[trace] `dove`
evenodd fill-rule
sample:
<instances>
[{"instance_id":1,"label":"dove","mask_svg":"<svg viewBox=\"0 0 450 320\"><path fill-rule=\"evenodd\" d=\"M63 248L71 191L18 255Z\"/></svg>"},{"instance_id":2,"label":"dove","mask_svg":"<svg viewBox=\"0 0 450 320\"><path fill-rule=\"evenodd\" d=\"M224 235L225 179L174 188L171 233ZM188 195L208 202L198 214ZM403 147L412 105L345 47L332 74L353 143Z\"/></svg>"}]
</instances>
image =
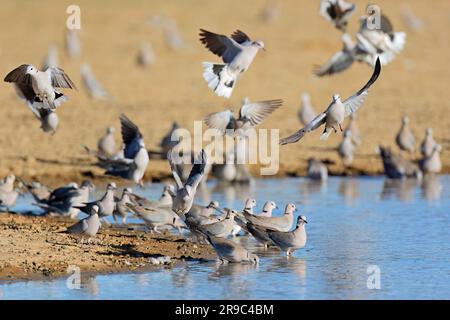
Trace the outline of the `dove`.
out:
<instances>
[{"instance_id":1,"label":"dove","mask_svg":"<svg viewBox=\"0 0 450 320\"><path fill-rule=\"evenodd\" d=\"M308 93L305 92L301 94L302 105L298 114L299 118L303 125L307 125L308 124L316 117L316 113L312 105L311 104L310 97Z\"/></svg>"},{"instance_id":2,"label":"dove","mask_svg":"<svg viewBox=\"0 0 450 320\"><path fill-rule=\"evenodd\" d=\"M114 136L115 128L113 127L108 127L105 134L99 139L97 144L98 152L103 155L109 156L113 156L117 153L115 141Z\"/></svg>"},{"instance_id":3,"label":"dove","mask_svg":"<svg viewBox=\"0 0 450 320\"><path fill-rule=\"evenodd\" d=\"M207 157L206 153L203 149L201 152L199 161L193 161L195 162L187 179L185 183L183 184L176 170L175 164L172 156L172 152L168 152L168 161L171 168L172 174L175 180L176 184L176 192L172 195L174 196L172 208L177 215L183 215L191 209L196 192L198 186L203 177L205 167L207 163Z\"/></svg>"},{"instance_id":4,"label":"dove","mask_svg":"<svg viewBox=\"0 0 450 320\"><path fill-rule=\"evenodd\" d=\"M224 64L207 62L203 62L204 71L203 76L207 83L209 88L214 91L216 95L228 98L230 97L236 84L237 80L249 67L259 50L264 48L264 43L261 41L253 41L243 32L237 29L230 37L223 35L217 34L200 28L200 40L205 47L215 54L222 58Z\"/></svg>"},{"instance_id":5,"label":"dove","mask_svg":"<svg viewBox=\"0 0 450 320\"><path fill-rule=\"evenodd\" d=\"M226 216L223 220L215 222L208 224L204 224L195 226L194 229L199 232L213 237L226 238L231 235L233 230L233 226L235 225L234 218L237 212L229 209L227 212Z\"/></svg>"},{"instance_id":6,"label":"dove","mask_svg":"<svg viewBox=\"0 0 450 320\"><path fill-rule=\"evenodd\" d=\"M342 129L341 125L345 118L346 117L357 111L358 108L362 106L366 97L368 94L368 90L377 79L381 71L381 65L378 59L372 75L368 82L356 93L342 102L339 94L334 94L332 101L325 111L321 113L312 121L308 125L294 133L292 135L280 140L281 145L297 142L307 133L315 130L324 124L325 126L324 130L321 136L321 140L326 140L333 129L336 133L338 127Z\"/></svg>"},{"instance_id":7,"label":"dove","mask_svg":"<svg viewBox=\"0 0 450 320\"><path fill-rule=\"evenodd\" d=\"M80 235L82 238L81 242L83 241L83 237L85 236L89 237L88 242L89 243L91 237L94 237L97 233L100 227L100 222L98 212L99 214L99 208L97 205L93 205L90 209L89 216L79 221L66 229L65 233L72 234Z\"/></svg>"},{"instance_id":8,"label":"dove","mask_svg":"<svg viewBox=\"0 0 450 320\"><path fill-rule=\"evenodd\" d=\"M110 182L107 186L105 194L98 200L90 202L83 203L82 205L74 207L77 208L81 211L87 214L91 211L91 208L95 205L99 207L99 216L102 218L112 215L115 208L115 203L114 192L117 188L115 182Z\"/></svg>"},{"instance_id":9,"label":"dove","mask_svg":"<svg viewBox=\"0 0 450 320\"><path fill-rule=\"evenodd\" d=\"M351 134L351 140L355 146L357 146L361 144L361 134L356 122L357 116L357 114L356 113L352 113L350 116L350 121L349 121L347 126L344 130L344 134L345 136L345 132L349 131Z\"/></svg>"},{"instance_id":10,"label":"dove","mask_svg":"<svg viewBox=\"0 0 450 320\"><path fill-rule=\"evenodd\" d=\"M348 24L348 21L354 12L356 8L356 4L351 4L343 0L321 0L320 7L320 15L330 22L338 29L345 32Z\"/></svg>"},{"instance_id":11,"label":"dove","mask_svg":"<svg viewBox=\"0 0 450 320\"><path fill-rule=\"evenodd\" d=\"M207 127L218 130L223 135L227 134L241 136L245 136L246 131L257 126L268 116L282 105L283 100L279 99L274 100L270 100L255 102L244 103L240 108L238 117L236 118L231 110L222 111L209 114L203 119Z\"/></svg>"},{"instance_id":12,"label":"dove","mask_svg":"<svg viewBox=\"0 0 450 320\"><path fill-rule=\"evenodd\" d=\"M174 121L172 124L170 129L165 136L161 139L160 146L163 154L167 154L173 147L179 143L179 141L173 140L172 141L172 137L173 135L175 139L175 134L176 130L180 128L179 124L178 123Z\"/></svg>"},{"instance_id":13,"label":"dove","mask_svg":"<svg viewBox=\"0 0 450 320\"><path fill-rule=\"evenodd\" d=\"M171 208L173 203L173 196L175 192L175 189L173 185L168 185L164 186L163 191L159 199L156 201L149 200L143 197L137 195L133 193L130 193L129 196L132 202L141 206L149 208L155 208L166 207Z\"/></svg>"},{"instance_id":14,"label":"dove","mask_svg":"<svg viewBox=\"0 0 450 320\"><path fill-rule=\"evenodd\" d=\"M26 91L27 93L25 99L31 103L36 102L42 103L44 108L55 110L63 101L67 100L68 97L56 90L56 88L67 88L76 90L76 86L63 69L56 67L50 67L43 71L38 70L36 67L30 64L23 64L10 72L9 72L4 79L5 82L13 83L21 87L20 89L22 92Z\"/></svg>"},{"instance_id":15,"label":"dove","mask_svg":"<svg viewBox=\"0 0 450 320\"><path fill-rule=\"evenodd\" d=\"M405 159L399 154L393 154L389 148L385 148L379 145L378 148L379 154L382 160L385 174L388 178L395 179L401 179L407 177L413 177L418 179L422 179L423 174L419 168L416 164L410 161Z\"/></svg>"},{"instance_id":16,"label":"dove","mask_svg":"<svg viewBox=\"0 0 450 320\"><path fill-rule=\"evenodd\" d=\"M255 264L259 264L259 260L258 256L250 252L246 249L240 245L230 240L222 238L209 236L210 235L206 234L206 238L213 248L217 254L222 263L225 261L233 263L247 262Z\"/></svg>"},{"instance_id":17,"label":"dove","mask_svg":"<svg viewBox=\"0 0 450 320\"><path fill-rule=\"evenodd\" d=\"M154 64L155 60L155 55L152 47L150 43L143 43L140 48L136 59L137 64L142 67L146 67L151 65Z\"/></svg>"},{"instance_id":18,"label":"dove","mask_svg":"<svg viewBox=\"0 0 450 320\"><path fill-rule=\"evenodd\" d=\"M430 155L424 157L419 163L420 166L422 171L426 174L432 174L439 173L442 169L442 163L440 157L440 153L442 149L441 145L436 144L433 148L433 150Z\"/></svg>"},{"instance_id":19,"label":"dove","mask_svg":"<svg viewBox=\"0 0 450 320\"><path fill-rule=\"evenodd\" d=\"M267 233L269 237L276 246L281 250L286 252L286 256L290 256L295 250L302 248L306 245L307 237L305 229L305 225L307 221L305 216L302 215L298 217L297 222L296 228L292 231L288 232L284 232L274 231L268 230Z\"/></svg>"},{"instance_id":20,"label":"dove","mask_svg":"<svg viewBox=\"0 0 450 320\"><path fill-rule=\"evenodd\" d=\"M433 129L431 128L427 128L425 137L421 144L420 148L422 156L427 157L425 156L429 156L432 153L434 148L437 144L433 137Z\"/></svg>"},{"instance_id":21,"label":"dove","mask_svg":"<svg viewBox=\"0 0 450 320\"><path fill-rule=\"evenodd\" d=\"M414 135L410 129L409 126L409 117L405 116L402 119L402 124L400 129L396 136L396 142L399 148L403 151L407 151L411 153L415 152L415 147L416 143Z\"/></svg>"},{"instance_id":22,"label":"dove","mask_svg":"<svg viewBox=\"0 0 450 320\"><path fill-rule=\"evenodd\" d=\"M113 217L115 222L117 223L117 217L121 217L122 219L121 220L122 224L125 224L129 209L126 205L127 203L131 203L130 194L132 193L132 189L130 188L124 188L122 194L121 198L116 201L114 210L113 211Z\"/></svg>"},{"instance_id":23,"label":"dove","mask_svg":"<svg viewBox=\"0 0 450 320\"><path fill-rule=\"evenodd\" d=\"M100 161L100 166L107 168L106 174L114 176L118 176L125 179L131 180L142 187L143 185L143 178L149 162L149 156L145 147L145 143L142 135L138 127L127 117L122 113L120 117L122 138L124 147L123 150L123 157L119 158L105 158Z\"/></svg>"},{"instance_id":24,"label":"dove","mask_svg":"<svg viewBox=\"0 0 450 320\"><path fill-rule=\"evenodd\" d=\"M90 66L86 64L82 64L80 68L82 80L82 82L89 95L92 99L102 100L106 100L110 98L109 94L95 77L91 70Z\"/></svg>"},{"instance_id":25,"label":"dove","mask_svg":"<svg viewBox=\"0 0 450 320\"><path fill-rule=\"evenodd\" d=\"M328 177L328 170L326 166L321 160L314 158L310 158L309 160L308 158L307 170L307 174L309 179L315 180L326 181Z\"/></svg>"},{"instance_id":26,"label":"dove","mask_svg":"<svg viewBox=\"0 0 450 320\"><path fill-rule=\"evenodd\" d=\"M294 211L296 211L296 206L291 203L286 206L284 214L281 216L264 217L258 216L253 215L244 211L243 214L247 221L255 226L272 230L281 231L286 232L290 230L293 224L294 215Z\"/></svg>"},{"instance_id":27,"label":"dove","mask_svg":"<svg viewBox=\"0 0 450 320\"><path fill-rule=\"evenodd\" d=\"M349 131L344 131L344 136L342 142L339 144L338 149L338 153L343 162L344 165L346 166L350 165L353 161L354 157L354 151L355 147L352 140L352 132L348 130Z\"/></svg>"},{"instance_id":28,"label":"dove","mask_svg":"<svg viewBox=\"0 0 450 320\"><path fill-rule=\"evenodd\" d=\"M19 194L14 188L14 183L16 179L16 178L14 174L8 174L0 183L0 207L6 208L6 211L9 212L10 207L12 207L15 205L17 198Z\"/></svg>"},{"instance_id":29,"label":"dove","mask_svg":"<svg viewBox=\"0 0 450 320\"><path fill-rule=\"evenodd\" d=\"M183 228L185 228L185 225L178 215L177 215L169 208L150 208L137 205L131 203L127 203L126 206L140 218L142 219L151 232L159 233L158 228L162 226L171 226L178 229L179 231Z\"/></svg>"}]
</instances>

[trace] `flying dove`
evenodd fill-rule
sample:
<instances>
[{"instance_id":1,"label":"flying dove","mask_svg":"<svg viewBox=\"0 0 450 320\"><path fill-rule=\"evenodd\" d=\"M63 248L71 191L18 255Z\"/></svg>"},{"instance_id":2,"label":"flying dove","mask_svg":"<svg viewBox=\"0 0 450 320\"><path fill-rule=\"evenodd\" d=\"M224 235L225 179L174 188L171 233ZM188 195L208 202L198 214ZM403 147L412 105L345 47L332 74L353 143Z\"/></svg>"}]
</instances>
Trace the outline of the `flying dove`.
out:
<instances>
[{"instance_id":1,"label":"flying dove","mask_svg":"<svg viewBox=\"0 0 450 320\"><path fill-rule=\"evenodd\" d=\"M321 140L326 140L333 129L337 133L337 126L342 129L341 125L345 118L346 117L357 111L358 108L361 107L365 99L368 94L368 90L377 79L381 71L381 65L379 60L377 60L372 76L366 84L355 94L343 101L338 94L333 94L333 100L324 112L319 114L317 117L306 126L288 137L280 140L281 145L297 142L307 133L315 130L324 124L325 126L324 130L321 136Z\"/></svg>"},{"instance_id":2,"label":"flying dove","mask_svg":"<svg viewBox=\"0 0 450 320\"><path fill-rule=\"evenodd\" d=\"M200 41L213 53L222 58L224 64L207 62L203 62L204 71L203 76L207 83L209 88L214 91L216 95L228 98L230 97L237 81L238 77L247 70L260 49L264 49L264 43L261 41L253 41L243 32L237 29L230 37L223 35L217 34L200 28Z\"/></svg>"},{"instance_id":3,"label":"flying dove","mask_svg":"<svg viewBox=\"0 0 450 320\"><path fill-rule=\"evenodd\" d=\"M343 0L321 0L320 7L320 15L330 22L338 29L345 32L348 24L348 21L356 8L356 4L351 4Z\"/></svg>"}]
</instances>

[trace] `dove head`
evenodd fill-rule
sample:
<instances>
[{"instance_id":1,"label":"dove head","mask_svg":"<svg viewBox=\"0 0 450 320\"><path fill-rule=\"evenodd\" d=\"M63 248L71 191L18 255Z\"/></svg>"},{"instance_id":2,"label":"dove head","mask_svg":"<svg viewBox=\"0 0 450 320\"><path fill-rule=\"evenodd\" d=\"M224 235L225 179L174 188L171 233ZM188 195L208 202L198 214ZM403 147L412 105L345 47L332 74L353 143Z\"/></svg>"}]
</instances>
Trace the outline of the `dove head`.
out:
<instances>
[{"instance_id":1,"label":"dove head","mask_svg":"<svg viewBox=\"0 0 450 320\"><path fill-rule=\"evenodd\" d=\"M346 130L344 133L344 137L346 138L350 138L352 135L351 131L350 130Z\"/></svg>"},{"instance_id":2,"label":"dove head","mask_svg":"<svg viewBox=\"0 0 450 320\"><path fill-rule=\"evenodd\" d=\"M252 44L252 46L256 47L256 48L265 50L265 47L264 42L263 42L259 40L255 41L253 41Z\"/></svg>"},{"instance_id":3,"label":"dove head","mask_svg":"<svg viewBox=\"0 0 450 320\"><path fill-rule=\"evenodd\" d=\"M305 216L304 215L300 215L297 220L297 226L298 226L308 223Z\"/></svg>"},{"instance_id":4,"label":"dove head","mask_svg":"<svg viewBox=\"0 0 450 320\"><path fill-rule=\"evenodd\" d=\"M84 180L81 185L81 187L87 187L91 189L94 189L94 186L90 180Z\"/></svg>"},{"instance_id":5,"label":"dove head","mask_svg":"<svg viewBox=\"0 0 450 320\"><path fill-rule=\"evenodd\" d=\"M293 204L291 203L287 205L285 210L285 214L292 214L296 211L297 211L295 204Z\"/></svg>"},{"instance_id":6,"label":"dove head","mask_svg":"<svg viewBox=\"0 0 450 320\"><path fill-rule=\"evenodd\" d=\"M208 208L219 208L219 204L218 201L212 201L208 204Z\"/></svg>"},{"instance_id":7,"label":"dove head","mask_svg":"<svg viewBox=\"0 0 450 320\"><path fill-rule=\"evenodd\" d=\"M248 200L247 198L245 205L245 209L252 209L255 205L256 207L256 200L251 198L249 198Z\"/></svg>"},{"instance_id":8,"label":"dove head","mask_svg":"<svg viewBox=\"0 0 450 320\"><path fill-rule=\"evenodd\" d=\"M405 125L409 123L409 117L407 116L403 116L402 121L403 125L404 123Z\"/></svg>"},{"instance_id":9,"label":"dove head","mask_svg":"<svg viewBox=\"0 0 450 320\"><path fill-rule=\"evenodd\" d=\"M32 65L30 65L27 67L26 74L36 74L38 72L37 68Z\"/></svg>"},{"instance_id":10,"label":"dove head","mask_svg":"<svg viewBox=\"0 0 450 320\"><path fill-rule=\"evenodd\" d=\"M265 203L263 210L267 211L271 210L270 211L277 208L277 207L276 203L272 201L269 201Z\"/></svg>"},{"instance_id":11,"label":"dove head","mask_svg":"<svg viewBox=\"0 0 450 320\"><path fill-rule=\"evenodd\" d=\"M91 210L90 214L93 215L98 214L99 212L99 206L95 205L94 204L91 208Z\"/></svg>"},{"instance_id":12,"label":"dove head","mask_svg":"<svg viewBox=\"0 0 450 320\"><path fill-rule=\"evenodd\" d=\"M431 136L433 133L433 129L431 128L427 128L426 130L426 134L427 136Z\"/></svg>"},{"instance_id":13,"label":"dove head","mask_svg":"<svg viewBox=\"0 0 450 320\"><path fill-rule=\"evenodd\" d=\"M108 135L109 134L113 134L115 132L115 128L113 127L108 127L107 130Z\"/></svg>"},{"instance_id":14,"label":"dove head","mask_svg":"<svg viewBox=\"0 0 450 320\"><path fill-rule=\"evenodd\" d=\"M108 190L116 190L117 188L116 184L113 182L109 183L108 182L107 189Z\"/></svg>"},{"instance_id":15,"label":"dove head","mask_svg":"<svg viewBox=\"0 0 450 320\"><path fill-rule=\"evenodd\" d=\"M333 102L337 102L340 101L340 96L338 94L334 94L332 98L333 98Z\"/></svg>"},{"instance_id":16,"label":"dove head","mask_svg":"<svg viewBox=\"0 0 450 320\"><path fill-rule=\"evenodd\" d=\"M434 147L434 151L438 153L440 153L442 150L442 146L441 145L437 145Z\"/></svg>"},{"instance_id":17,"label":"dove head","mask_svg":"<svg viewBox=\"0 0 450 320\"><path fill-rule=\"evenodd\" d=\"M132 189L128 187L123 189L123 194L126 195L131 194L132 193Z\"/></svg>"}]
</instances>

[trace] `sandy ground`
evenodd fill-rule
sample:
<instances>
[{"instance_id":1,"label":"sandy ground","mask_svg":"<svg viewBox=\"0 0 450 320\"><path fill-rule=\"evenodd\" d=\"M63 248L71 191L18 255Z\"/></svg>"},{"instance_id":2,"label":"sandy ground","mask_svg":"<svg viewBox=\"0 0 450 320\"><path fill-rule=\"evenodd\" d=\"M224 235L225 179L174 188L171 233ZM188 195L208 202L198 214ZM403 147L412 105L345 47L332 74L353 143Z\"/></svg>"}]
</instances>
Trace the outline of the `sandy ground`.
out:
<instances>
[{"instance_id":1,"label":"sandy ground","mask_svg":"<svg viewBox=\"0 0 450 320\"><path fill-rule=\"evenodd\" d=\"M55 44L59 50L59 63L79 87L79 91L65 91L71 99L59 109L60 126L54 136L43 133L33 115L17 97L11 85L3 82L0 86L0 177L10 172L27 179L37 179L54 187L70 181L80 182L85 177L106 182L101 170L92 165L95 160L84 154L82 144L94 147L107 126L119 127L118 115L123 112L140 126L148 148L155 149L174 119L191 131L195 120L201 120L206 114L230 108L237 110L243 97L247 96L253 101L282 98L285 104L263 123L262 128L279 128L281 137L299 129L298 111L301 91L309 92L316 111L325 109L335 91L345 97L351 95L366 82L371 73L371 68L358 63L342 74L319 79L312 74L314 65L323 63L341 48L340 33L317 14L319 1L279 0L279 16L269 24L261 21L260 12L268 0L240 1L199 0L195 1L156 0L148 1L76 1L81 9L82 27L81 31L82 57L71 60L64 51L64 32L67 8L73 1L45 1L3 0L0 4L0 74L5 74L22 63L30 63L40 66L49 46ZM394 140L402 115L408 115L417 140L421 140L427 127L433 127L436 139L445 147L441 157L444 165L443 172L450 172L449 129L450 44L448 37L450 2L446 0L379 1L378 2L398 31L407 31L407 45L395 60L383 69L364 106L358 112L358 121L363 139L352 168L344 170L335 150L341 139L342 134L334 134L325 142L319 141L320 131L309 135L301 143L281 147L279 176L305 174L306 159L313 156L327 160L331 174L377 174L381 172L381 162L375 154L376 144L388 145L397 150ZM86 271L130 270L138 267L149 255L158 254L198 258L210 253L209 249L201 248L191 249L192 245L172 236L153 236L125 229L101 230L98 245L80 245L62 231L68 222L1 214L0 219L1 279L64 274L69 263L79 264ZM239 81L231 99L218 98L208 88L202 77L201 61L218 62L219 58L208 52L198 40L199 28L229 34L239 27L254 38L264 40L267 51L259 54L249 70ZM187 45L186 51L173 51L166 46L162 29L150 26L151 15L163 15L174 18ZM81 84L80 63L89 63L97 78L114 97L112 101L95 101L90 99ZM151 42L156 55L156 64L146 69L139 69L134 62L138 49L143 41ZM401 17L401 6L407 3L424 24L423 30L415 32L407 28ZM151 160L145 177L159 179L170 176L167 161ZM349 33L354 34L367 1L355 1L358 9L349 26ZM187 254L179 250L178 246L188 246Z\"/></svg>"},{"instance_id":2,"label":"sandy ground","mask_svg":"<svg viewBox=\"0 0 450 320\"><path fill-rule=\"evenodd\" d=\"M194 122L209 113L227 108L238 108L243 97L247 96L252 100L283 98L286 103L261 126L267 128L279 128L282 137L299 128L297 116L301 91L309 92L316 110L325 109L334 91L348 97L370 77L371 69L361 64L354 65L347 72L331 77L319 79L312 74L313 66L324 62L341 48L340 33L317 14L318 1L279 1L279 15L271 24L260 20L260 11L268 1L227 1L232 11L224 9L222 1L126 1L78 1L82 16L81 38L82 56L72 60L64 52L65 10L71 1L1 1L0 8L3 13L0 23L0 74L5 74L21 63L41 64L49 45L54 44L59 48L59 62L79 87L80 91L66 91L71 100L58 110L61 125L54 136L42 133L33 115L17 98L10 84L2 83L0 90L0 115L3 120L0 129L0 175L11 171L21 176L62 181L79 180L84 176L101 175L103 171L91 166L92 160L84 154L81 145L95 146L97 139L109 124L119 127L118 116L122 111L139 125L149 148L155 149L174 119L191 131ZM442 155L445 173L450 171L449 143L448 137L450 126L448 88L450 77L448 59L450 47L445 29L449 24L450 3L445 0L434 1L433 5L421 0L405 1L424 24L423 30L415 32L408 29L401 18L402 3L397 1L378 1L397 29L408 33L406 49L393 62L384 68L365 105L358 113L363 140L350 173L380 173L382 164L374 154L375 146L380 143L394 147L394 139L402 115L407 114L418 140L422 139L426 127L433 126L436 138L446 147ZM264 40L268 52L259 54L250 69L240 80L230 100L219 98L209 91L202 77L201 61L220 61L197 41L199 27L229 34L238 27L253 37ZM340 142L341 134L332 135L327 142L319 141L317 132L305 138L302 143L281 147L279 175L304 173L307 158L313 156L329 160L332 173L343 173L343 167L334 149ZM150 16L161 14L175 19L188 48L180 52L167 48L161 28L151 27ZM80 63L89 63L94 73L114 98L111 102L94 101L89 99L81 83L79 69ZM137 51L143 41L150 41L156 54L156 63L147 69L141 70L134 64ZM151 160L146 178L167 176L169 167L165 161ZM348 31L353 34L358 28L358 16L362 14L367 1L353 1L359 6Z\"/></svg>"},{"instance_id":3,"label":"sandy ground","mask_svg":"<svg viewBox=\"0 0 450 320\"><path fill-rule=\"evenodd\" d=\"M155 267L150 259L165 256L171 257L169 266L182 260L197 259L214 259L215 255L209 245L190 242L181 237L172 235L166 231L160 234L151 234L143 230L142 226L135 225L104 227L89 244L85 238L83 243L80 239L62 232L74 222L50 217L30 217L12 214L0 214L0 246L2 250L0 257L0 282L5 281L27 280L61 276L68 276L68 266L78 266L82 273L136 272L148 270Z\"/></svg>"}]
</instances>

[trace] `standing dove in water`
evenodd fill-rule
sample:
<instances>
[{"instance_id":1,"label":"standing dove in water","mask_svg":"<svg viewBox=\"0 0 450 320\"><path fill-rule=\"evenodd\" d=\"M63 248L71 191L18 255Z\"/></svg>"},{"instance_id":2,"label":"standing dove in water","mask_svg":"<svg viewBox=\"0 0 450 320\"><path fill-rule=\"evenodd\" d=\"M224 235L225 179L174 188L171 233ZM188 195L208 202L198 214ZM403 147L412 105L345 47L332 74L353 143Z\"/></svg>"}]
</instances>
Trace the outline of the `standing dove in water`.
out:
<instances>
[{"instance_id":1,"label":"standing dove in water","mask_svg":"<svg viewBox=\"0 0 450 320\"><path fill-rule=\"evenodd\" d=\"M433 129L431 128L427 128L425 137L421 144L421 155L425 157L431 155L431 152L432 154L434 148L437 144L433 137Z\"/></svg>"},{"instance_id":2,"label":"standing dove in water","mask_svg":"<svg viewBox=\"0 0 450 320\"><path fill-rule=\"evenodd\" d=\"M441 145L436 144L433 148L433 150L430 155L424 157L419 163L420 166L422 170L425 174L433 174L438 173L441 171L442 167L442 163L440 157L440 153L442 149Z\"/></svg>"},{"instance_id":3,"label":"standing dove in water","mask_svg":"<svg viewBox=\"0 0 450 320\"><path fill-rule=\"evenodd\" d=\"M176 165L172 157L172 152L168 152L168 161L171 168L172 173L176 183L177 189L174 196L172 207L173 211L179 215L183 215L187 213L191 208L193 203L197 188L203 177L206 164L207 164L207 157L206 153L203 149L200 155L200 159L194 163L188 178L184 185L176 170Z\"/></svg>"},{"instance_id":4,"label":"standing dove in water","mask_svg":"<svg viewBox=\"0 0 450 320\"><path fill-rule=\"evenodd\" d=\"M299 216L297 220L297 224L295 230L288 232L283 232L267 230L268 235L275 245L282 250L286 252L286 256L290 256L295 250L302 248L306 245L307 237L305 229L305 225L307 221L305 216Z\"/></svg>"},{"instance_id":5,"label":"standing dove in water","mask_svg":"<svg viewBox=\"0 0 450 320\"><path fill-rule=\"evenodd\" d=\"M68 98L63 94L56 90L56 88L65 88L76 89L76 86L66 73L62 69L55 67L50 67L43 71L38 70L36 67L30 64L23 64L7 74L3 81L14 83L19 86L22 92L27 91L26 99L32 103L35 102L43 103L43 108L54 110L59 106L61 102L65 101Z\"/></svg>"},{"instance_id":6,"label":"standing dove in water","mask_svg":"<svg viewBox=\"0 0 450 320\"><path fill-rule=\"evenodd\" d=\"M264 43L261 41L252 41L244 32L237 30L229 37L225 35L217 34L200 28L200 40L210 51L223 59L224 64L207 62L203 62L204 70L203 76L207 83L209 88L217 95L229 98L236 84L238 77L247 70L260 49L264 49Z\"/></svg>"},{"instance_id":7,"label":"standing dove in water","mask_svg":"<svg viewBox=\"0 0 450 320\"><path fill-rule=\"evenodd\" d=\"M133 181L142 187L143 185L143 178L149 162L149 157L148 152L145 147L144 139L138 127L127 117L122 113L120 117L122 138L124 147L123 151L124 157L117 159L106 159L102 161L104 166L108 168L106 174L117 176Z\"/></svg>"},{"instance_id":8,"label":"standing dove in water","mask_svg":"<svg viewBox=\"0 0 450 320\"><path fill-rule=\"evenodd\" d=\"M217 254L219 258L222 263L225 261L233 263L248 262L254 264L259 264L259 259L257 255L250 252L246 249L240 245L235 242L223 238L213 237L206 235L207 240L211 245Z\"/></svg>"},{"instance_id":9,"label":"standing dove in water","mask_svg":"<svg viewBox=\"0 0 450 320\"><path fill-rule=\"evenodd\" d=\"M410 129L409 126L409 117L405 116L402 119L402 124L400 129L396 137L396 142L398 146L402 151L406 151L412 153L415 151L415 145L416 143L414 135Z\"/></svg>"},{"instance_id":10,"label":"standing dove in water","mask_svg":"<svg viewBox=\"0 0 450 320\"><path fill-rule=\"evenodd\" d=\"M377 79L381 71L381 65L379 59L378 59L371 77L367 83L356 93L342 102L339 94L334 94L332 101L325 111L321 113L312 121L308 125L289 136L280 140L280 145L294 143L300 140L305 134L315 130L321 126L326 125L320 139L322 140L326 140L332 131L337 132L337 126L342 130L342 123L346 117L357 111L357 109L363 105L365 99L368 94L368 90Z\"/></svg>"}]
</instances>

